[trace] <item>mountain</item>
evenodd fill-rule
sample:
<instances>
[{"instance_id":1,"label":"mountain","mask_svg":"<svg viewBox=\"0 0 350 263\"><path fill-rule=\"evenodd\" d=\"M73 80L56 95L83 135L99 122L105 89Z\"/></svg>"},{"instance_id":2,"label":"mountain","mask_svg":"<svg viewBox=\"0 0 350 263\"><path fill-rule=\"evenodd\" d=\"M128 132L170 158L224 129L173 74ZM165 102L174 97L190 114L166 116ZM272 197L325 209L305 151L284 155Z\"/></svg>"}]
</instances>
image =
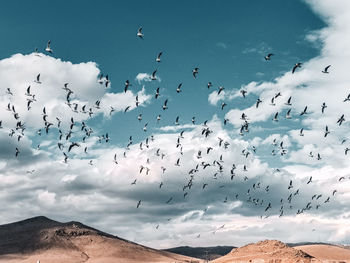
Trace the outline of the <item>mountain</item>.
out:
<instances>
[{"instance_id":1,"label":"mountain","mask_svg":"<svg viewBox=\"0 0 350 263\"><path fill-rule=\"evenodd\" d=\"M18 263L37 262L38 259L41 262L59 263L63 262L68 263L78 263L82 262L95 263L115 263L159 262L163 263L178 262L200 262L198 259L146 247L106 233L74 221L65 223L58 222L41 216L25 220L0 226L0 262L13 263Z\"/></svg>"},{"instance_id":2,"label":"mountain","mask_svg":"<svg viewBox=\"0 0 350 263\"><path fill-rule=\"evenodd\" d=\"M350 262L350 250L342 247L340 246L331 245L319 244L314 244L310 245L306 245L294 247L301 250L305 252L323 262Z\"/></svg>"},{"instance_id":3,"label":"mountain","mask_svg":"<svg viewBox=\"0 0 350 263\"><path fill-rule=\"evenodd\" d=\"M234 249L228 254L213 261L213 263L222 263L263 262L272 262L289 263L302 262L307 263L316 262L312 256L299 249L292 248L281 242L276 240L265 240L253 244L249 244L245 246L238 248Z\"/></svg>"},{"instance_id":4,"label":"mountain","mask_svg":"<svg viewBox=\"0 0 350 263\"><path fill-rule=\"evenodd\" d=\"M196 258L213 260L224 255L225 255L231 251L231 250L236 247L230 246L225 246L205 247L195 247L183 246L179 247L176 247L162 250L182 255L184 255Z\"/></svg>"}]
</instances>

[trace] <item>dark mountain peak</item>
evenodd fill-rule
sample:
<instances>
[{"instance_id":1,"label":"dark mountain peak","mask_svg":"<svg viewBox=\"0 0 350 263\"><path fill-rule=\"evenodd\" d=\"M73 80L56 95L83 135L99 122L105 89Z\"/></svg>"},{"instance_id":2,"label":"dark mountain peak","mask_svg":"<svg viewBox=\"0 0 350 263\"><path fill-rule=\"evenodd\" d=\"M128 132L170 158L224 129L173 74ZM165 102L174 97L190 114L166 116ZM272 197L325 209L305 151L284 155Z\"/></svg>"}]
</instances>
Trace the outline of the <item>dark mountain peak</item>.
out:
<instances>
[{"instance_id":1,"label":"dark mountain peak","mask_svg":"<svg viewBox=\"0 0 350 263\"><path fill-rule=\"evenodd\" d=\"M35 217L19 221L12 223L1 225L0 226L0 234L1 232L2 231L11 230L18 230L22 228L38 228L42 227L42 228L55 226L61 224L58 222L50 219L44 216L37 216Z\"/></svg>"}]
</instances>

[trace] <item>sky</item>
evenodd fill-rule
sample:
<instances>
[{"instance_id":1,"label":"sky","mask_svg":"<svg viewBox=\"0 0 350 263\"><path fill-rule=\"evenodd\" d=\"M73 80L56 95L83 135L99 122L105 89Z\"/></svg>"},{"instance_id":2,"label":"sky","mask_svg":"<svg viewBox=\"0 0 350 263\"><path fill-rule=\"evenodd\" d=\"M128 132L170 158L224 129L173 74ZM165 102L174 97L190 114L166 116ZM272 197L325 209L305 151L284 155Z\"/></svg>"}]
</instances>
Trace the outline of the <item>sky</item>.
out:
<instances>
[{"instance_id":1,"label":"sky","mask_svg":"<svg viewBox=\"0 0 350 263\"><path fill-rule=\"evenodd\" d=\"M6 1L0 11L0 32L3 37L0 47L0 216L0 225L40 215L59 221L77 221L132 241L156 248L184 246L242 245L264 239L278 239L285 242L319 242L350 243L349 204L350 177L347 150L349 143L347 121L350 111L345 99L349 93L349 84L350 4L347 0L263 1L221 1L215 4L211 1L57 1L32 3L20 1ZM45 50L50 39L52 53ZM292 73L293 66L300 61L301 65ZM143 38L136 36L141 26ZM268 61L264 58L269 52L273 54ZM161 52L161 62L156 62L157 55ZM344 113L344 120L340 126L338 121ZM124 91L127 79L131 85ZM262 101L257 109L256 102L258 98ZM161 109L167 99L167 109ZM329 65L328 73L321 72ZM327 106L322 114L322 103ZM181 92L175 91L181 83ZM285 105L291 96L291 105ZM289 109L291 118L285 117ZM150 78L155 70L155 80ZM193 76L195 67L199 72ZM160 95L155 97L157 87Z\"/></svg>"}]
</instances>

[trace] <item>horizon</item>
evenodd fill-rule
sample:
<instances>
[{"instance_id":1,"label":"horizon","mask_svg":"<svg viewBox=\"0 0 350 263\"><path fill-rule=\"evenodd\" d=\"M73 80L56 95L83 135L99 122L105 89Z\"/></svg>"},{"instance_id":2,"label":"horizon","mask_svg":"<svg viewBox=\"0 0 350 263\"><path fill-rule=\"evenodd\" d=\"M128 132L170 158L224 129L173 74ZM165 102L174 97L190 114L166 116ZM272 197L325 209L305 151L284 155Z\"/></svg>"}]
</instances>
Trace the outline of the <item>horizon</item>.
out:
<instances>
[{"instance_id":1,"label":"horizon","mask_svg":"<svg viewBox=\"0 0 350 263\"><path fill-rule=\"evenodd\" d=\"M209 1L149 1L110 2L76 1L69 6L57 0L50 1L51 7L41 0L33 7L32 3L17 1L5 2L0 17L3 39L0 62L0 186L1 224L42 214L61 222L70 218L102 231L154 248L165 248L196 245L203 247L232 244L238 246L266 239L282 240L287 243L310 242L328 242L336 244L350 244L350 196L349 135L350 97L348 69L349 63L350 4L347 0L249 1L221 1L219 5Z\"/></svg>"}]
</instances>

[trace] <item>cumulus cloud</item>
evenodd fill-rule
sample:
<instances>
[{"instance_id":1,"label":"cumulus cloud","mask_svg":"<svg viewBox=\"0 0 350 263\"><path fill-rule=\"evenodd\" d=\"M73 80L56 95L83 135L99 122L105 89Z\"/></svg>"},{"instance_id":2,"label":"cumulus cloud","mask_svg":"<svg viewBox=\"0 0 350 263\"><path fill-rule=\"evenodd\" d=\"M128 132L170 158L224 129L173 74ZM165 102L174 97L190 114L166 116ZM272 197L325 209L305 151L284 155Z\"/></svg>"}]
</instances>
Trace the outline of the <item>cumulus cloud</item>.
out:
<instances>
[{"instance_id":1,"label":"cumulus cloud","mask_svg":"<svg viewBox=\"0 0 350 263\"><path fill-rule=\"evenodd\" d=\"M152 75L147 73L138 73L136 77L135 76L135 80L140 84L143 82L151 82L152 80ZM156 80L159 82L161 82L161 78L158 76L156 76Z\"/></svg>"},{"instance_id":2,"label":"cumulus cloud","mask_svg":"<svg viewBox=\"0 0 350 263\"><path fill-rule=\"evenodd\" d=\"M131 92L125 93L110 93L109 89L97 82L97 78L100 72L97 66L94 62L90 62L74 64L42 54L38 55L33 53L28 55L17 54L0 61L2 84L4 90L0 97L0 107L6 109L9 103L19 115L20 119L29 128L33 128L37 129L43 126L42 114L44 106L48 117L48 121L54 122L56 117L63 121L68 120L67 115L72 115L78 121L86 120L90 116L86 113L82 113L82 108L85 104L85 111L93 110L95 116L100 113L109 114L111 107L116 108L114 112L121 111L127 106L131 106L131 109L135 108L135 100L136 96ZM14 127L17 121L13 116L13 112L9 111L1 117L5 128ZM143 89L139 94L139 99L140 105L150 99ZM65 83L68 83L67 87L73 92L70 96L71 102L70 107L67 103L67 92L63 88ZM30 85L30 94L35 95L34 100L30 105L29 111L27 105L29 99L33 100L31 96L26 95L26 90ZM96 108L96 101L101 101L101 109ZM36 82L37 74L40 74L40 83ZM13 95L6 94L5 89L9 89ZM73 109L77 104L77 110Z\"/></svg>"}]
</instances>

